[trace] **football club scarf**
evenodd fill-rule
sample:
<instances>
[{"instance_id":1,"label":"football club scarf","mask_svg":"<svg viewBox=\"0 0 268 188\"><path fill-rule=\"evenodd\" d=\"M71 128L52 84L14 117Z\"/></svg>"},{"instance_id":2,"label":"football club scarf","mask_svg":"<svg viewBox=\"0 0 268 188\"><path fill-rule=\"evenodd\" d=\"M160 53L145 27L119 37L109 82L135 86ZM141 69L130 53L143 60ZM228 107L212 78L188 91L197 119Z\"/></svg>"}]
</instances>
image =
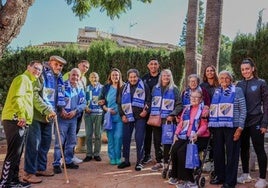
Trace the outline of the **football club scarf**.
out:
<instances>
[{"instance_id":1,"label":"football club scarf","mask_svg":"<svg viewBox=\"0 0 268 188\"><path fill-rule=\"evenodd\" d=\"M169 89L164 92L162 96L162 94L161 87L158 85L156 85L153 91L152 95L151 114L152 115L161 115L161 118L166 118L174 109L175 102L175 98L174 89L169 88Z\"/></svg>"},{"instance_id":2,"label":"football club scarf","mask_svg":"<svg viewBox=\"0 0 268 188\"><path fill-rule=\"evenodd\" d=\"M86 98L88 102L89 107L93 113L102 113L103 111L100 105L98 105L98 100L102 90L103 85L102 85L99 83L98 82L96 86L91 85L91 84L86 87Z\"/></svg>"},{"instance_id":3,"label":"football club scarf","mask_svg":"<svg viewBox=\"0 0 268 188\"><path fill-rule=\"evenodd\" d=\"M144 108L145 104L145 89L143 81L140 79L139 79L134 94L133 92L133 96L131 98L130 88L130 84L131 83L127 82L123 90L122 94L122 98L121 100L122 104L122 108L128 120L128 122L133 122L135 121L133 113L132 106L138 107L140 108Z\"/></svg>"},{"instance_id":4,"label":"football club scarf","mask_svg":"<svg viewBox=\"0 0 268 188\"><path fill-rule=\"evenodd\" d=\"M42 78L44 79L43 94L43 98L47 104L51 105L55 111L56 107L57 106L58 106L62 107L66 105L66 103L64 99L65 94L64 93L64 83L62 77L62 75L60 74L56 76L48 65L49 64L44 64L44 68Z\"/></svg>"},{"instance_id":5,"label":"football club scarf","mask_svg":"<svg viewBox=\"0 0 268 188\"><path fill-rule=\"evenodd\" d=\"M185 107L182 116L182 129L178 136L181 140L182 139L186 140L187 138L187 133L190 126L190 115L192 106L190 105L189 105ZM199 104L197 112L194 118L194 119L193 123L191 132L192 130L195 134L196 133L199 127L199 124L202 111L204 107L203 103L202 103L200 104Z\"/></svg>"},{"instance_id":6,"label":"football club scarf","mask_svg":"<svg viewBox=\"0 0 268 188\"><path fill-rule=\"evenodd\" d=\"M210 109L209 125L207 126L212 127L233 127L233 110L235 95L235 86L233 85L229 85L224 91L221 87L216 89L212 98Z\"/></svg>"}]
</instances>

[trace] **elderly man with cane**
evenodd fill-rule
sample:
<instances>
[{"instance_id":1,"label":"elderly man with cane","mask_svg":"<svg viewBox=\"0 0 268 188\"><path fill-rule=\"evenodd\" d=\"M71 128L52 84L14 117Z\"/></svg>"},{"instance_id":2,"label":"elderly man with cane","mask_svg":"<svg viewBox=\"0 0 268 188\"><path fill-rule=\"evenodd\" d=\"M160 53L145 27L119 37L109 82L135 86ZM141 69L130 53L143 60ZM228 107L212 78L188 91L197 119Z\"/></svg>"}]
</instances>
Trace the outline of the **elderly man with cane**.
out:
<instances>
[{"instance_id":1,"label":"elderly man with cane","mask_svg":"<svg viewBox=\"0 0 268 188\"><path fill-rule=\"evenodd\" d=\"M54 55L50 57L48 62L43 63L44 69L43 73L38 80L34 82L34 114L33 123L29 127L28 138L27 136L25 155L24 169L25 173L23 177L23 180L30 183L41 183L42 179L37 176L52 176L55 174L53 172L47 170L47 155L51 144L52 136L52 129L53 121L49 121L55 118L57 109L66 105L64 98L64 86L62 77L61 73L63 66L67 63L66 60L59 56Z\"/></svg>"}]
</instances>

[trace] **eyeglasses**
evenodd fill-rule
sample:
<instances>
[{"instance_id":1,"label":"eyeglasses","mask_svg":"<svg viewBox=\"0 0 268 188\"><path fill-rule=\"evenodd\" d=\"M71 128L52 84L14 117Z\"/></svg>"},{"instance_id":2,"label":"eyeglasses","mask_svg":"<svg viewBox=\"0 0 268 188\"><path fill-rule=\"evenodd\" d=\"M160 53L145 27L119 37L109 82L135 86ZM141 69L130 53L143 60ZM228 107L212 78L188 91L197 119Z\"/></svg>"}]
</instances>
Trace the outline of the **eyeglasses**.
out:
<instances>
[{"instance_id":1,"label":"eyeglasses","mask_svg":"<svg viewBox=\"0 0 268 188\"><path fill-rule=\"evenodd\" d=\"M42 68L40 68L36 66L32 66L34 69L40 72L42 72Z\"/></svg>"}]
</instances>

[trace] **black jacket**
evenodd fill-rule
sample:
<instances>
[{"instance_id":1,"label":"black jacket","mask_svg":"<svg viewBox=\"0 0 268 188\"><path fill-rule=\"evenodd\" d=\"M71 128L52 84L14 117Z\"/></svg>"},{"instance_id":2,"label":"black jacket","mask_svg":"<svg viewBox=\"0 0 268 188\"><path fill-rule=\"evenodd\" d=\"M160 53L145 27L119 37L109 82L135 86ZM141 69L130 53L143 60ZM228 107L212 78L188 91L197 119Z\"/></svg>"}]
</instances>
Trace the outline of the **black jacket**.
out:
<instances>
[{"instance_id":1,"label":"black jacket","mask_svg":"<svg viewBox=\"0 0 268 188\"><path fill-rule=\"evenodd\" d=\"M245 80L238 82L237 87L241 87L244 93L246 101L247 112L247 116L245 124L245 128L246 127L253 125L260 124L262 128L267 128L268 122L268 87L265 81L265 80L257 78L253 78L249 80Z\"/></svg>"}]
</instances>

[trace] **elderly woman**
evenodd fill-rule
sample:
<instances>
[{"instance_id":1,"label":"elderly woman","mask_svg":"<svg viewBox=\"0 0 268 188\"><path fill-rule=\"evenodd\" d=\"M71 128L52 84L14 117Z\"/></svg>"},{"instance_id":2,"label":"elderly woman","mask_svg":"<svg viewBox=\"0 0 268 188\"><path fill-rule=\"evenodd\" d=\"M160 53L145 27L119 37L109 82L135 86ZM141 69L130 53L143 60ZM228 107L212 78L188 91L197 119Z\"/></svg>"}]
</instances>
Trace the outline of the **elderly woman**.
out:
<instances>
[{"instance_id":1,"label":"elderly woman","mask_svg":"<svg viewBox=\"0 0 268 188\"><path fill-rule=\"evenodd\" d=\"M192 91L198 90L202 91L202 93L204 105L209 107L210 105L210 97L206 89L200 86L200 80L199 76L195 74L192 74L188 76L188 87L183 91L182 96L182 102L184 107L188 105L190 105L190 96Z\"/></svg>"},{"instance_id":2,"label":"elderly woman","mask_svg":"<svg viewBox=\"0 0 268 188\"><path fill-rule=\"evenodd\" d=\"M189 169L185 168L186 156L186 150L189 140L197 141L197 146L198 144L199 151L206 147L210 134L208 128L208 123L207 118L202 118L202 114L207 113L208 109L204 107L202 93L200 90L196 90L191 93L190 98L190 105L184 108L181 117L180 122L177 127L174 138L174 143L171 152L172 167L171 176L169 180L169 184L178 184L178 187L197 187L194 181L193 173L193 169Z\"/></svg>"},{"instance_id":3,"label":"elderly woman","mask_svg":"<svg viewBox=\"0 0 268 188\"><path fill-rule=\"evenodd\" d=\"M209 125L213 130L213 142L216 147L213 148L214 154L213 156L214 160L215 178L210 181L210 184L223 184L222 188L234 188L237 183L237 174L239 158L240 144L240 136L244 126L247 111L246 110L246 105L244 95L242 89L238 87L235 87L232 83L233 79L231 73L227 71L223 71L219 73L219 81L220 87L216 89L212 98L210 109Z\"/></svg>"},{"instance_id":4,"label":"elderly woman","mask_svg":"<svg viewBox=\"0 0 268 188\"><path fill-rule=\"evenodd\" d=\"M139 73L137 69L130 69L127 73L128 82L124 85L118 101L120 109L120 113L122 120L124 124L123 129L123 156L125 160L120 164L118 166L119 169L125 168L131 165L129 160L130 156L130 149L131 139L134 128L135 128L135 138L137 154L137 157L135 169L136 171L140 171L143 167L141 163L144 153L143 147L145 134L145 129L146 117L150 106L151 98L150 90L148 86L139 78Z\"/></svg>"}]
</instances>

